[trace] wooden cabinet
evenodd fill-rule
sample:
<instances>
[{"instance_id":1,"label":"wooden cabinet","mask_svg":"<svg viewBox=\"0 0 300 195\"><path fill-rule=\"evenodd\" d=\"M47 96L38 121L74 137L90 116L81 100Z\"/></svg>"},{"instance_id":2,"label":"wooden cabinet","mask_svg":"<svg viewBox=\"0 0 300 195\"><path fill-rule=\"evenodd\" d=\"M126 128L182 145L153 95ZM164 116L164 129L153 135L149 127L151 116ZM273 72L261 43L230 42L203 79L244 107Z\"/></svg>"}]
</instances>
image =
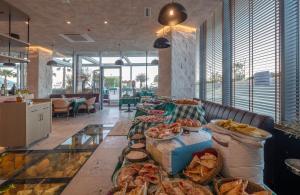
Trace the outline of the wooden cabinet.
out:
<instances>
[{"instance_id":1,"label":"wooden cabinet","mask_svg":"<svg viewBox=\"0 0 300 195\"><path fill-rule=\"evenodd\" d=\"M31 145L31 144L48 136L51 131L52 125L52 111L51 102L50 101L46 102L36 102L31 105L27 105L26 103L0 103L0 146L11 147L27 147Z\"/></svg>"}]
</instances>

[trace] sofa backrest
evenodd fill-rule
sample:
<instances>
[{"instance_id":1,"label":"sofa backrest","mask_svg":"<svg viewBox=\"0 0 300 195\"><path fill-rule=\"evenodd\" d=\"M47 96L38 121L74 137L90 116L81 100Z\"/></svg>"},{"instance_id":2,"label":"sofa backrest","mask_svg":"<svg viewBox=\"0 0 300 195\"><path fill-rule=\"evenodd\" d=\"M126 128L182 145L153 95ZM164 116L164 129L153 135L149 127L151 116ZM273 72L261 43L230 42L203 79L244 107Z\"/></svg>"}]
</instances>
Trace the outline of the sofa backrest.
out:
<instances>
[{"instance_id":1,"label":"sofa backrest","mask_svg":"<svg viewBox=\"0 0 300 195\"><path fill-rule=\"evenodd\" d=\"M214 119L231 119L234 121L247 124L266 130L273 130L274 128L274 120L272 117L263 115L235 108L229 106L225 106L220 104L208 101L202 100L201 101L205 110L205 119L209 122Z\"/></svg>"}]
</instances>

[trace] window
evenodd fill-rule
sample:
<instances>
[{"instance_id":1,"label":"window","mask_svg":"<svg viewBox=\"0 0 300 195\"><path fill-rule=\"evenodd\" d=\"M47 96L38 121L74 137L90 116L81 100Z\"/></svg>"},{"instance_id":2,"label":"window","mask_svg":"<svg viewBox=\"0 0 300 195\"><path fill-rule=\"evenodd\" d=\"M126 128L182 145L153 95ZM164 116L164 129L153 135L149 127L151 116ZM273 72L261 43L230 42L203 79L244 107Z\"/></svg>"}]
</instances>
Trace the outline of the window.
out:
<instances>
[{"instance_id":1,"label":"window","mask_svg":"<svg viewBox=\"0 0 300 195\"><path fill-rule=\"evenodd\" d=\"M299 0L290 0L288 1L284 1L284 35L283 47L285 50L283 51L284 55L282 66L283 72L283 84L282 89L283 93L282 98L282 120L287 121L296 120L300 121L300 56L300 27L299 23L300 17L300 4Z\"/></svg>"},{"instance_id":2,"label":"window","mask_svg":"<svg viewBox=\"0 0 300 195\"><path fill-rule=\"evenodd\" d=\"M222 103L222 6L220 5L213 14L207 21L206 27L207 31L206 33L207 37L206 42L206 92L205 92L207 100L219 103Z\"/></svg>"},{"instance_id":3,"label":"window","mask_svg":"<svg viewBox=\"0 0 300 195\"><path fill-rule=\"evenodd\" d=\"M52 67L52 93L55 94L59 94L72 93L73 87L72 89L73 84L72 71L73 71L72 64L72 58L57 58L55 59L58 63L58 65ZM61 64L59 63L62 62Z\"/></svg>"},{"instance_id":4,"label":"window","mask_svg":"<svg viewBox=\"0 0 300 195\"><path fill-rule=\"evenodd\" d=\"M14 83L18 89L19 87L19 79L20 81L19 72L19 65L14 66L16 67L8 67L0 66L0 88L6 81L7 87L7 89L9 90L13 87Z\"/></svg>"},{"instance_id":5,"label":"window","mask_svg":"<svg viewBox=\"0 0 300 195\"><path fill-rule=\"evenodd\" d=\"M279 0L232 0L232 79L232 105L236 107L271 116L276 120L279 119L279 106L280 98L279 94L280 72L280 62L279 55L280 57L279 11Z\"/></svg>"},{"instance_id":6,"label":"window","mask_svg":"<svg viewBox=\"0 0 300 195\"><path fill-rule=\"evenodd\" d=\"M79 66L77 82L77 92L80 93L99 93L100 89L100 72L99 57L95 57L87 55L83 55L79 57Z\"/></svg>"}]
</instances>

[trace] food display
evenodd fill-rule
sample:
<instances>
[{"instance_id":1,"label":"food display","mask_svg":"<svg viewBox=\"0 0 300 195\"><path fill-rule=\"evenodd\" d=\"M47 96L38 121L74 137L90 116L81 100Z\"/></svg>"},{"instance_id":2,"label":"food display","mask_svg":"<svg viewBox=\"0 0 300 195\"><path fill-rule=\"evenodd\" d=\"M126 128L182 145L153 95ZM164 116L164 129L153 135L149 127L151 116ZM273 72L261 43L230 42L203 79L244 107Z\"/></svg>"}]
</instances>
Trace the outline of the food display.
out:
<instances>
[{"instance_id":1,"label":"food display","mask_svg":"<svg viewBox=\"0 0 300 195\"><path fill-rule=\"evenodd\" d=\"M196 129L198 130L201 126L201 122L199 120L187 119L178 119L176 122L180 123L182 127L188 130L192 130Z\"/></svg>"},{"instance_id":2,"label":"food display","mask_svg":"<svg viewBox=\"0 0 300 195\"><path fill-rule=\"evenodd\" d=\"M131 150L133 151L129 151L126 155L126 158L130 161L134 162L143 161L147 159L148 157L148 155L143 151L139 151Z\"/></svg>"},{"instance_id":3,"label":"food display","mask_svg":"<svg viewBox=\"0 0 300 195\"><path fill-rule=\"evenodd\" d=\"M231 131L240 133L246 135L259 138L267 138L271 135L269 133L265 131L249 125L235 122L231 120L216 120L212 122L216 125Z\"/></svg>"},{"instance_id":4,"label":"food display","mask_svg":"<svg viewBox=\"0 0 300 195\"><path fill-rule=\"evenodd\" d=\"M198 185L197 185L190 181L181 179L180 180L170 181L162 181L160 188L159 188L155 194L156 195L212 195L212 193L208 188Z\"/></svg>"},{"instance_id":5,"label":"food display","mask_svg":"<svg viewBox=\"0 0 300 195\"><path fill-rule=\"evenodd\" d=\"M125 188L121 188L114 191L116 192L111 193L107 193L110 195L142 195L147 194L143 192L147 190L147 189L146 185L142 185L144 186L131 187Z\"/></svg>"},{"instance_id":6,"label":"food display","mask_svg":"<svg viewBox=\"0 0 300 195\"><path fill-rule=\"evenodd\" d=\"M165 118L161 116L153 115L142 115L144 116L140 116L136 117L136 120L139 121L147 123L160 123L164 122Z\"/></svg>"},{"instance_id":7,"label":"food display","mask_svg":"<svg viewBox=\"0 0 300 195\"><path fill-rule=\"evenodd\" d=\"M162 110L150 110L149 109L148 114L153 115L163 115L164 113L164 111Z\"/></svg>"},{"instance_id":8,"label":"food display","mask_svg":"<svg viewBox=\"0 0 300 195\"><path fill-rule=\"evenodd\" d=\"M133 135L129 138L132 140L140 140L145 138L145 136L144 135L140 133L137 133Z\"/></svg>"},{"instance_id":9,"label":"food display","mask_svg":"<svg viewBox=\"0 0 300 195\"><path fill-rule=\"evenodd\" d=\"M145 143L135 143L129 146L131 147L129 148L134 149L141 149L145 148Z\"/></svg>"},{"instance_id":10,"label":"food display","mask_svg":"<svg viewBox=\"0 0 300 195\"><path fill-rule=\"evenodd\" d=\"M206 183L210 180L219 172L221 168L220 164L221 158L217 152L214 149L210 148L212 149L207 149L200 153L195 155L194 156L191 162L186 169L185 171L184 169L184 174L193 181L201 184Z\"/></svg>"},{"instance_id":11,"label":"food display","mask_svg":"<svg viewBox=\"0 0 300 195\"><path fill-rule=\"evenodd\" d=\"M220 181L215 183L215 189L218 195L271 195L272 193L261 186L257 184L251 182L244 179L228 179L224 178L226 179L221 179Z\"/></svg>"},{"instance_id":12,"label":"food display","mask_svg":"<svg viewBox=\"0 0 300 195\"><path fill-rule=\"evenodd\" d=\"M7 179L13 175L19 170L26 165L30 163L34 160L40 157L41 157L42 154L40 153L35 153L17 152L5 152L1 154L0 159L0 179Z\"/></svg>"},{"instance_id":13,"label":"food display","mask_svg":"<svg viewBox=\"0 0 300 195\"><path fill-rule=\"evenodd\" d=\"M131 187L143 186L145 182L155 185L159 183L160 176L159 175L159 169L160 168L155 165L150 163L146 163L142 164L135 163L123 167L117 176L116 181L116 185L122 187L128 186Z\"/></svg>"},{"instance_id":14,"label":"food display","mask_svg":"<svg viewBox=\"0 0 300 195\"><path fill-rule=\"evenodd\" d=\"M199 103L199 101L198 100L190 99L177 99L176 101L175 99L175 104L188 105L198 105Z\"/></svg>"},{"instance_id":15,"label":"food display","mask_svg":"<svg viewBox=\"0 0 300 195\"><path fill-rule=\"evenodd\" d=\"M28 168L21 174L17 176L18 179L39 178L52 178L71 177L75 175L75 174L85 162L89 157L92 153L93 152L78 152L74 153L70 152L63 152L59 153L51 153L46 155L45 157Z\"/></svg>"},{"instance_id":16,"label":"food display","mask_svg":"<svg viewBox=\"0 0 300 195\"><path fill-rule=\"evenodd\" d=\"M44 183L40 183L38 184L9 184L7 188L6 189L2 189L0 192L3 195L47 195L57 195L61 193L66 184L64 183L50 183L48 184Z\"/></svg>"},{"instance_id":17,"label":"food display","mask_svg":"<svg viewBox=\"0 0 300 195\"><path fill-rule=\"evenodd\" d=\"M170 124L161 124L154 127L149 128L145 133L146 136L151 138L160 139L171 139L177 136L182 132L180 123L174 123Z\"/></svg>"}]
</instances>

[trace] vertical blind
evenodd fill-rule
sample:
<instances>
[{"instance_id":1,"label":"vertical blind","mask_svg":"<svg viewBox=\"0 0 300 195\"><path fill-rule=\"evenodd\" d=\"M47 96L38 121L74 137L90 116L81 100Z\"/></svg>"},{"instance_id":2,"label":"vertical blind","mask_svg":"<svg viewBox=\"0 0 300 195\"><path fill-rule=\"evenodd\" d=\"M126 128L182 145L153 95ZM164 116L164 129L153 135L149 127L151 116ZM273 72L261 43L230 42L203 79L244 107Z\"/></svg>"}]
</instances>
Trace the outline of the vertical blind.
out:
<instances>
[{"instance_id":1,"label":"vertical blind","mask_svg":"<svg viewBox=\"0 0 300 195\"><path fill-rule=\"evenodd\" d=\"M280 68L280 29L279 4L279 0L232 0L231 8L232 12L232 75L232 105L239 108L249 110L254 112L271 116L276 120L279 120L280 84L280 76L279 72Z\"/></svg>"},{"instance_id":2,"label":"vertical blind","mask_svg":"<svg viewBox=\"0 0 300 195\"><path fill-rule=\"evenodd\" d=\"M283 109L282 107L283 115L282 120L300 120L300 85L300 70L299 57L300 53L299 48L299 32L300 28L299 21L299 10L300 4L299 0L284 0L284 36L283 41L284 47L283 56L283 65L282 69L283 73L283 97L282 101Z\"/></svg>"},{"instance_id":3,"label":"vertical blind","mask_svg":"<svg viewBox=\"0 0 300 195\"><path fill-rule=\"evenodd\" d=\"M213 13L213 15L207 20L206 27L207 32L206 33L206 90L205 92L207 100L212 101L219 103L222 103L222 6L220 5Z\"/></svg>"}]
</instances>

